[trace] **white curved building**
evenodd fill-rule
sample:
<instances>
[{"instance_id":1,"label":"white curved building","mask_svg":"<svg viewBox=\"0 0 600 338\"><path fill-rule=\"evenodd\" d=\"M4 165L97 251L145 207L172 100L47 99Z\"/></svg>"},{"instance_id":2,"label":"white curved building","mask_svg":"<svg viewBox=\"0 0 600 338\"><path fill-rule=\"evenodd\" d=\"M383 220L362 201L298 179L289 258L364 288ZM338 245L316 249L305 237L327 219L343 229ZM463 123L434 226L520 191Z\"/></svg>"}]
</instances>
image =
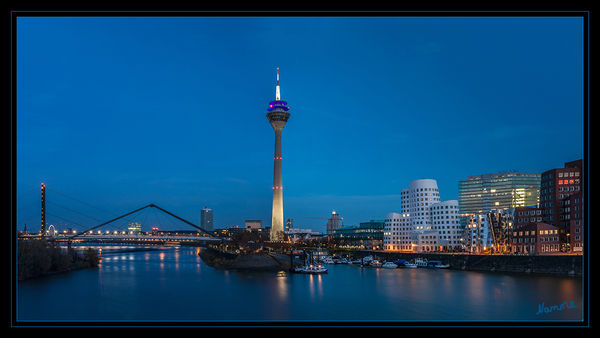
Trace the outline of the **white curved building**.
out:
<instances>
[{"instance_id":1,"label":"white curved building","mask_svg":"<svg viewBox=\"0 0 600 338\"><path fill-rule=\"evenodd\" d=\"M409 182L409 188L402 189L401 196L401 207L402 213L391 213L387 215L384 231L384 249L391 251L435 251L438 245L438 234L433 228L431 213L431 206L440 202L440 197L436 179L420 179Z\"/></svg>"},{"instance_id":2,"label":"white curved building","mask_svg":"<svg viewBox=\"0 0 600 338\"><path fill-rule=\"evenodd\" d=\"M432 229L438 232L438 246L445 250L451 250L461 248L461 240L463 233L460 221L460 217L458 204L458 200L448 200L431 205L430 210L432 225Z\"/></svg>"}]
</instances>

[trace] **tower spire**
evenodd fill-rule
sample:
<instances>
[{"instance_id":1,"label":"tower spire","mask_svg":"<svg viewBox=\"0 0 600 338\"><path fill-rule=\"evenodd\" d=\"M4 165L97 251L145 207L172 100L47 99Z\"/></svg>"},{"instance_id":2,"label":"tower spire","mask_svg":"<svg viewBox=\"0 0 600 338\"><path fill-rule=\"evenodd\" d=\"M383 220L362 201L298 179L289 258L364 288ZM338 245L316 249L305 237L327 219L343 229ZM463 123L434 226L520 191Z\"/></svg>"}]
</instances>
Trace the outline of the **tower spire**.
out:
<instances>
[{"instance_id":1,"label":"tower spire","mask_svg":"<svg viewBox=\"0 0 600 338\"><path fill-rule=\"evenodd\" d=\"M276 92L276 99L278 102L281 98L280 99L280 94L279 77L279 67L277 67L277 75Z\"/></svg>"}]
</instances>

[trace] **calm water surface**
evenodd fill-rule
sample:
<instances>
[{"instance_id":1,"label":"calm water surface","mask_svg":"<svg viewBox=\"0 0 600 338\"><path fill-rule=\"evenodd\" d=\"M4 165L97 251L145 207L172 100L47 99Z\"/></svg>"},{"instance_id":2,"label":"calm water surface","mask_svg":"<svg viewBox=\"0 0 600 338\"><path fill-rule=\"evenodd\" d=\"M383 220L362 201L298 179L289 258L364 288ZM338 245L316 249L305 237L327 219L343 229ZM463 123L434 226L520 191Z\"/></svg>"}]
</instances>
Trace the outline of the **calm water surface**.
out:
<instances>
[{"instance_id":1,"label":"calm water surface","mask_svg":"<svg viewBox=\"0 0 600 338\"><path fill-rule=\"evenodd\" d=\"M99 269L86 269L22 282L18 284L17 319L23 321L74 321L119 320L134 321L157 320L190 321L298 320L303 321L395 321L444 320L491 321L523 320L530 321L582 320L581 278L536 276L425 269L384 269L366 268L350 265L331 265L327 275L291 274L285 271L270 273L247 273L217 270L205 265L197 254L197 248L180 247L154 251L123 253L111 253L105 248ZM547 305L558 305L573 301L575 308L537 315L540 303Z\"/></svg>"}]
</instances>

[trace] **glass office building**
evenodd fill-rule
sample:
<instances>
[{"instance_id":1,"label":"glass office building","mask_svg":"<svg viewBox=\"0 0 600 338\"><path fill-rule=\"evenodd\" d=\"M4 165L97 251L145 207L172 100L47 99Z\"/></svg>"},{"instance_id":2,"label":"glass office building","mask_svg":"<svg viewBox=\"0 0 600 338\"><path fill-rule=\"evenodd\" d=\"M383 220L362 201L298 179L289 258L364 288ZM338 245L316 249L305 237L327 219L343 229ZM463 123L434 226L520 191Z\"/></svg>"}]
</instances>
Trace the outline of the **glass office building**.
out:
<instances>
[{"instance_id":1,"label":"glass office building","mask_svg":"<svg viewBox=\"0 0 600 338\"><path fill-rule=\"evenodd\" d=\"M461 215L471 214L475 214L490 210L512 208L526 206L536 206L539 202L541 174L537 173L525 173L510 172L504 173L470 176L465 180L459 181L459 211Z\"/></svg>"},{"instance_id":2,"label":"glass office building","mask_svg":"<svg viewBox=\"0 0 600 338\"><path fill-rule=\"evenodd\" d=\"M214 230L213 219L213 210L206 207L204 207L201 211L201 228L207 231L212 231Z\"/></svg>"}]
</instances>

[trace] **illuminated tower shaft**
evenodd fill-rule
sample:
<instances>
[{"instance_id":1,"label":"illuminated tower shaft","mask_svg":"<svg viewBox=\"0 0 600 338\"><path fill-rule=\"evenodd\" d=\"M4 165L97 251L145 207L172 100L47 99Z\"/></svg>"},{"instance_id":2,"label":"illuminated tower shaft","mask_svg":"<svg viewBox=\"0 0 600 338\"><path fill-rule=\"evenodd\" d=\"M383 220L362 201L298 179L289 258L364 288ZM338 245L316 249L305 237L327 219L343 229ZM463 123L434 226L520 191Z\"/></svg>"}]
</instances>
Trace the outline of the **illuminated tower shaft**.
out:
<instances>
[{"instance_id":1,"label":"illuminated tower shaft","mask_svg":"<svg viewBox=\"0 0 600 338\"><path fill-rule=\"evenodd\" d=\"M287 102L280 99L279 74L279 68L277 68L276 100L270 102L267 115L266 115L275 133L274 169L273 184L272 224L270 237L271 241L280 241L284 239L284 227L282 181L282 164L281 137L282 131L289 117Z\"/></svg>"},{"instance_id":2,"label":"illuminated tower shaft","mask_svg":"<svg viewBox=\"0 0 600 338\"><path fill-rule=\"evenodd\" d=\"M45 230L46 225L45 212L45 184L41 182L41 236L44 238L46 229Z\"/></svg>"}]
</instances>

